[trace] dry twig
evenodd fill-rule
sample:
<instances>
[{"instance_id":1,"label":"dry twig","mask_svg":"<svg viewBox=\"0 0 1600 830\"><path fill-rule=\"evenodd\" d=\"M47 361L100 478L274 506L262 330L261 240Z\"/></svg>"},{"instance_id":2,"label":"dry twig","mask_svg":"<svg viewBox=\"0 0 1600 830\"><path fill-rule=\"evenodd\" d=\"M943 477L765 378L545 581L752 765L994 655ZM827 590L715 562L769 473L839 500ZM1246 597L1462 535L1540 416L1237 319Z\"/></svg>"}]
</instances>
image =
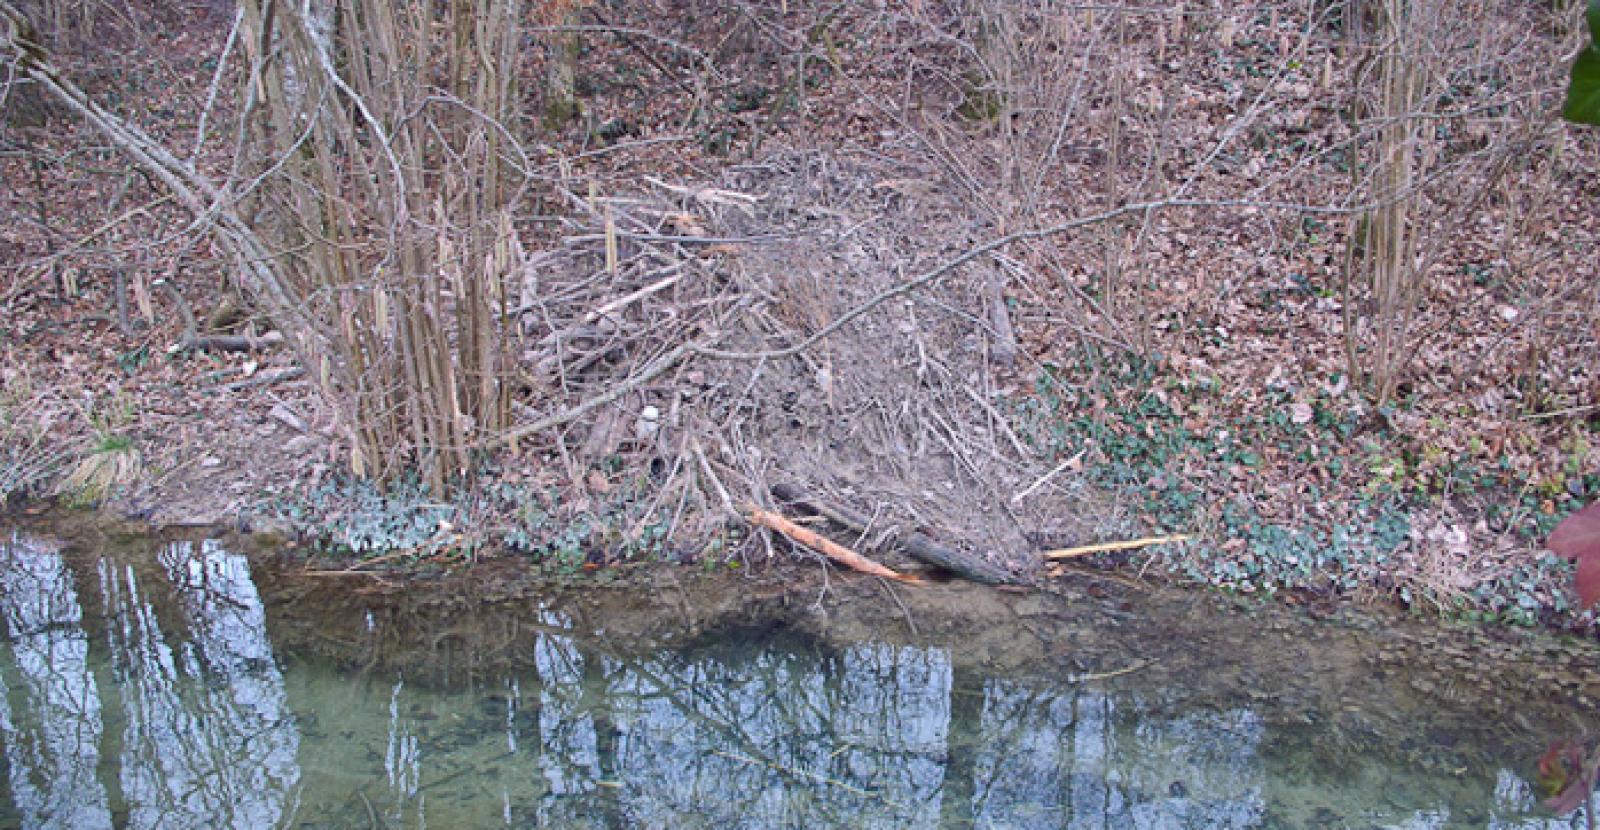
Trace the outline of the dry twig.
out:
<instances>
[{"instance_id":1,"label":"dry twig","mask_svg":"<svg viewBox=\"0 0 1600 830\"><path fill-rule=\"evenodd\" d=\"M1059 560L1073 558L1098 553L1135 549L1147 546L1180 542L1193 538L1186 534L1164 536L1152 537L1123 541L1103 543L1049 551L1043 554L1044 558L1051 560Z\"/></svg>"}]
</instances>

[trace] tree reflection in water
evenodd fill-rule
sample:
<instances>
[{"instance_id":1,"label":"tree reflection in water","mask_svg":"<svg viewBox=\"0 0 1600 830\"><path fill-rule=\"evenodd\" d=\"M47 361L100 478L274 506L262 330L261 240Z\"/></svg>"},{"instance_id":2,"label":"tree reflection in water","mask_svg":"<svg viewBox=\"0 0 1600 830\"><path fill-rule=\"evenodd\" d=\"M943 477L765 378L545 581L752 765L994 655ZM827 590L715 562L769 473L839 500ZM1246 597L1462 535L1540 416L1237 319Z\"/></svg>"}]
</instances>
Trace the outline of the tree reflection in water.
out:
<instances>
[{"instance_id":1,"label":"tree reflection in water","mask_svg":"<svg viewBox=\"0 0 1600 830\"><path fill-rule=\"evenodd\" d=\"M284 704L283 684L264 634L264 612L243 559L214 545L175 544L162 550L154 573L102 559L98 563L101 640L91 641L80 602L86 592L60 552L40 542L16 535L0 552L0 608L7 625L6 655L0 673L18 693L5 695L17 708L4 719L11 802L23 826L264 827L279 821L297 778L297 736ZM186 636L172 646L154 604L140 589L153 578Z\"/></svg>"},{"instance_id":2,"label":"tree reflection in water","mask_svg":"<svg viewBox=\"0 0 1600 830\"><path fill-rule=\"evenodd\" d=\"M83 614L71 574L55 549L17 534L0 547L0 619L4 619L6 639L0 646L0 730L3 734L10 800L21 824L31 827L112 827L112 816L106 789L98 776L103 729L99 689L89 663L89 640L82 626Z\"/></svg>"},{"instance_id":3,"label":"tree reflection in water","mask_svg":"<svg viewBox=\"0 0 1600 830\"><path fill-rule=\"evenodd\" d=\"M513 656L493 671L437 679L437 673L342 665L306 652L273 653L266 609L243 558L213 543L168 545L151 557L66 557L46 543L18 535L0 547L0 731L4 737L0 827L535 826L583 828L983 827L1056 828L1331 826L1360 825L1537 827L1572 826L1526 815L1534 800L1524 779L1488 762L1441 780L1370 757L1331 757L1312 744L1328 734L1267 719L1254 705L1189 707L1182 690L1129 684L1137 694L1050 675L989 675L978 659L954 660L949 649L864 642L841 647L763 629L722 631L691 646L639 654L617 647L602 630L551 608L506 610L501 642L480 642L471 626L447 628L431 645L458 658L490 651ZM349 610L367 620L352 630L383 629L367 610Z\"/></svg>"},{"instance_id":4,"label":"tree reflection in water","mask_svg":"<svg viewBox=\"0 0 1600 830\"><path fill-rule=\"evenodd\" d=\"M111 662L125 712L122 787L135 827L268 827L278 820L299 776L295 761L298 738L285 706L283 683L265 634L265 616L243 557L206 544L175 543L163 549L157 559L188 635L174 647L168 644L152 603L141 599L139 580L133 569L101 568L108 618L123 623L108 627Z\"/></svg>"}]
</instances>

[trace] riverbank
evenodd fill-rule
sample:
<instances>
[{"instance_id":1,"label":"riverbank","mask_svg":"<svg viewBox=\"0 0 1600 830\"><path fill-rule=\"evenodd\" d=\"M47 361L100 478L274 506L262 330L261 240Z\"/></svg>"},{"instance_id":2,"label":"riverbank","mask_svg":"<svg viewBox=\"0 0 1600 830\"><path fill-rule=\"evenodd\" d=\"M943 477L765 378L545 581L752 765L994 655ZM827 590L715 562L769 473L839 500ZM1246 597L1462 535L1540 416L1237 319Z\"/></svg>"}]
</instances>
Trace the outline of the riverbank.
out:
<instances>
[{"instance_id":1,"label":"riverbank","mask_svg":"<svg viewBox=\"0 0 1600 830\"><path fill-rule=\"evenodd\" d=\"M1370 297L1350 295L1344 267L1361 234L1348 184L1364 145L1346 117L1363 93L1337 66L1346 32L1290 3L1178 13L1157 39L1115 37L1122 74L1089 72L1047 56L1094 53L1113 37L1092 14L1057 33L1015 8L1033 64L983 80L928 71L917 49L938 42L953 65L988 72L971 21L946 11L857 5L666 15L622 9L621 27L666 38L652 46L593 32L581 70L584 119L529 133L540 211L513 219L529 261L506 327L516 344L518 422L552 424L483 461L474 481L445 496L402 481L384 492L352 479L349 433L267 329L225 286L228 264L184 232L192 220L135 177L79 163L99 152L93 133L63 117L26 136L42 152L4 157L8 209L44 220L10 227L0 349L0 496L55 497L159 528L220 525L262 531L329 554L318 568L385 567L430 575L496 559L555 574L609 574L643 561L747 571L813 555L740 519L746 502L773 508L772 484L794 482L873 519L873 533L831 532L836 540L903 567L884 530L916 529L1022 579L1045 585L1082 571L1145 583L1188 584L1315 608L1360 605L1593 635L1596 618L1573 607L1570 566L1540 550L1551 526L1600 494L1594 292L1596 136L1543 118L1526 103L1555 81L1570 21L1517 5L1486 14L1477 43L1511 43L1490 75L1455 78L1438 179L1415 225L1435 228L1437 249L1409 322L1413 354L1380 404L1362 373L1375 336ZM125 101L129 116L174 147L194 142L188 100L205 100L228 21L201 15L159 55L127 43L84 57L89 93ZM1173 534L1185 542L1046 565L1044 550ZM62 241L99 234L109 203L126 216L106 250L63 254ZM229 144L212 140L195 149L200 169L230 170ZM1080 119L1056 118L1067 90L1026 84L1081 81ZM193 335L244 338L249 351L192 347ZM986 101L998 89L1017 103L1004 121ZM821 44L857 30L856 49ZM212 123L232 114L223 94Z\"/></svg>"}]
</instances>

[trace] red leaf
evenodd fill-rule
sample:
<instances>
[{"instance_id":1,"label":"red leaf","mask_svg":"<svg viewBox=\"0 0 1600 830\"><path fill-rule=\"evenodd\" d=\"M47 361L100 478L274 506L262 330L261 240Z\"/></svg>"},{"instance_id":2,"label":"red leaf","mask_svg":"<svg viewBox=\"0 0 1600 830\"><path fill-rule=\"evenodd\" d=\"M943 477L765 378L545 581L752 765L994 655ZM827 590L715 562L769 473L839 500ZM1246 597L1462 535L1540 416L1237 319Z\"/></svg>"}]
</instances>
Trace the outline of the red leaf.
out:
<instances>
[{"instance_id":1,"label":"red leaf","mask_svg":"<svg viewBox=\"0 0 1600 830\"><path fill-rule=\"evenodd\" d=\"M1600 599L1600 556L1591 555L1578 560L1578 564L1575 577L1575 585L1578 592L1582 609L1587 609L1595 605Z\"/></svg>"},{"instance_id":2,"label":"red leaf","mask_svg":"<svg viewBox=\"0 0 1600 830\"><path fill-rule=\"evenodd\" d=\"M1544 800L1544 806L1558 816L1570 814L1574 812L1586 802L1587 795L1582 786L1574 780L1574 784L1569 786L1555 796Z\"/></svg>"},{"instance_id":3,"label":"red leaf","mask_svg":"<svg viewBox=\"0 0 1600 830\"><path fill-rule=\"evenodd\" d=\"M1545 807L1558 815L1571 814L1586 802L1588 794L1594 787L1594 780L1585 774L1586 749L1583 741L1563 740L1551 744L1538 762L1538 782L1551 796L1544 801Z\"/></svg>"},{"instance_id":4,"label":"red leaf","mask_svg":"<svg viewBox=\"0 0 1600 830\"><path fill-rule=\"evenodd\" d=\"M1538 761L1537 768L1536 782L1541 792L1552 799L1565 790L1572 776L1564 760L1570 741L1558 741L1550 744Z\"/></svg>"},{"instance_id":5,"label":"red leaf","mask_svg":"<svg viewBox=\"0 0 1600 830\"><path fill-rule=\"evenodd\" d=\"M1546 546L1558 554L1578 563L1576 583L1582 607L1589 608L1600 600L1600 502L1596 502L1573 514L1559 524L1547 540Z\"/></svg>"},{"instance_id":6,"label":"red leaf","mask_svg":"<svg viewBox=\"0 0 1600 830\"><path fill-rule=\"evenodd\" d=\"M1569 516L1558 525L1547 540L1547 547L1562 556L1575 560L1600 554L1600 502L1596 502Z\"/></svg>"}]
</instances>

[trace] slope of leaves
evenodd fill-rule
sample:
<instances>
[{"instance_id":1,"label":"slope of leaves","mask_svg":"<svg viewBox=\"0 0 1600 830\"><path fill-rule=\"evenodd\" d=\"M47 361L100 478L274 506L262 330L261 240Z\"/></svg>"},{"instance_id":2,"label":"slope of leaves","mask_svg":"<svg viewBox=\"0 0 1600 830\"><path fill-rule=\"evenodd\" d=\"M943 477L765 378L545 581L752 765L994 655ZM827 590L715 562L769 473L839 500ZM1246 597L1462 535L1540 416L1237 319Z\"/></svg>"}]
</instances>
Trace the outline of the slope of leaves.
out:
<instances>
[{"instance_id":1,"label":"slope of leaves","mask_svg":"<svg viewBox=\"0 0 1600 830\"><path fill-rule=\"evenodd\" d=\"M1528 555L1565 514L1600 496L1600 420L1590 405L1600 384L1594 310L1596 131L1558 125L1531 137L1471 226L1449 237L1416 314L1424 337L1398 400L1381 412L1364 403L1346 375L1340 267L1352 228L1336 215L1173 210L1150 216L1142 247L1112 268L1102 235L1082 233L1049 250L1017 249L1007 296L1023 355L1015 370L974 375L972 384L1060 474L1046 482L1141 496L1117 500L1095 533L1203 532L1205 541L1173 550L1175 573L1228 590L1388 598L1430 607L1461 599L1497 619L1568 622L1568 564ZM1173 13L1164 33L1140 24L1115 45L1127 79L1123 96L1084 95L1070 124L1049 116L1011 127L956 106L971 85L956 62L965 19L955 3L698 4L648 0L582 11L581 115L566 127L536 134L547 172L572 194L635 197L648 176L671 184L730 186L729 171L778 169L772 158L787 150L816 157L804 178L858 198L878 197L915 217L919 232L890 237L883 212L815 243L825 256L857 246L891 272L995 236L995 223L977 208L951 209L964 174L997 200L1006 164L989 162L1007 131L1034 126L1056 165L1041 176L1040 214L1015 217L1004 228L1064 219L1131 195L1104 185L1155 170L1192 198L1335 204L1351 178L1341 33L1292 4L1270 0ZM138 403L127 430L169 487L128 504L128 511L188 509L200 495L233 509L279 490L313 493L341 466L335 433L300 385L222 389L287 358L171 353L178 327L168 294L150 291L156 277L175 283L198 312L217 305L223 265L184 238L188 220L62 118L44 130L6 132L0 230L0 381L25 366L68 416L77 402L120 395ZM83 83L177 147L191 147L228 20L146 28L170 34L157 48L132 37ZM1440 132L1446 159L1463 159L1515 128L1524 89L1556 89L1573 45L1526 34L1561 31L1544 6L1494 3L1484 26L1512 30L1529 50L1494 73L1473 64L1450 76L1461 101L1500 90L1494 107L1466 106ZM943 291L907 297L913 332L937 364L985 343L982 326L927 323L947 309L975 313L982 303L955 279ZM1102 83L1112 61L1085 18L1047 32L1051 52L1092 66L1083 83ZM1140 341L1151 360L1136 373L1115 371L1124 358L1086 355L1074 326ZM766 201L760 219L798 236L840 205L808 196L781 210ZM226 170L231 137L224 93L197 163ZM393 545L400 530L432 540L440 522L429 516L420 530L386 513L356 528ZM570 475L535 448L520 463L546 488L585 480L582 463ZM504 544L516 550L567 546L539 526ZM363 506L330 498L307 507L306 523ZM638 286L623 267L613 292L564 298L599 305ZM836 387L858 382L837 351L822 368ZM865 155L884 165L883 176L855 176L839 161ZM849 295L820 282L819 308L842 309ZM746 252L729 268L787 274ZM632 326L676 311L664 302L640 306ZM554 215L536 219L552 233L588 231ZM116 325L119 293L132 300L128 330ZM309 429L285 427L276 410L299 412ZM856 358L887 365L892 342ZM726 381L699 366L700 388ZM539 113L535 80L526 110Z\"/></svg>"}]
</instances>

